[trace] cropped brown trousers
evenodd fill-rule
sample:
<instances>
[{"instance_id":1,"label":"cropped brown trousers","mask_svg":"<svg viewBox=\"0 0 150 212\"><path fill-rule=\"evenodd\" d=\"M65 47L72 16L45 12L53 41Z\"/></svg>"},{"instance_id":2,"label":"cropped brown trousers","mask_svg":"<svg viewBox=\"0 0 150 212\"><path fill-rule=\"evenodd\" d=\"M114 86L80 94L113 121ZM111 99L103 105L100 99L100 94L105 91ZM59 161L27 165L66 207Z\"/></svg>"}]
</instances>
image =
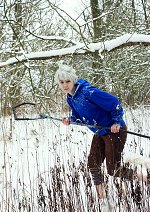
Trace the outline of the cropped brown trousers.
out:
<instances>
[{"instance_id":1,"label":"cropped brown trousers","mask_svg":"<svg viewBox=\"0 0 150 212\"><path fill-rule=\"evenodd\" d=\"M125 166L121 166L121 162L122 154L127 137L127 133L123 131L118 132L120 133L111 133L104 136L94 135L93 138L91 146L90 153L88 157L88 166L92 175L94 182L95 185L97 185L103 182L104 182L104 177L103 172L101 166L105 159L106 159L106 161L107 173L112 176L118 177L122 177L126 179L132 179L133 177L133 170ZM127 129L126 125L123 129L125 130Z\"/></svg>"}]
</instances>

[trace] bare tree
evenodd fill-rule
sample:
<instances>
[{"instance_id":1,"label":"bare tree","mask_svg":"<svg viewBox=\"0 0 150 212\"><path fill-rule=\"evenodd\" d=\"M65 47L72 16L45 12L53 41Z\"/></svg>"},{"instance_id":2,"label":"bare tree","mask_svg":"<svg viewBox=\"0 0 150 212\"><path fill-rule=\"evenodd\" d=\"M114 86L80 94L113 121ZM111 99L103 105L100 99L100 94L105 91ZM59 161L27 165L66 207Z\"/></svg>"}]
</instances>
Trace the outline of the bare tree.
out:
<instances>
[{"instance_id":1,"label":"bare tree","mask_svg":"<svg viewBox=\"0 0 150 212\"><path fill-rule=\"evenodd\" d=\"M56 99L52 98L56 94L57 90L53 83L53 76L56 69L58 61L63 60L65 63L73 65L81 76L92 80L92 84L112 92L119 96L125 103L132 104L139 102L147 103L149 94L148 87L149 82L148 65L149 41L129 42L127 41L113 48L108 50L106 43L118 38L127 33L134 35L135 33L142 34L149 34L148 30L149 22L148 2L140 0L138 2L133 0L131 1L114 0L108 1L84 1L84 6L83 10L79 12L78 16L74 18L61 8L59 1L53 2L48 0L36 1L38 0L30 1L13 0L10 4L6 1L1 2L1 11L2 16L0 24L1 30L1 53L1 61L7 61L0 63L1 71L3 98L2 103L4 107L30 99L45 104L55 105ZM99 55L99 49L91 49L91 44L99 42L102 50ZM144 94L140 94L140 86ZM52 52L49 57L48 52ZM64 50L68 53L63 54ZM47 52L46 54L41 52Z\"/></svg>"}]
</instances>

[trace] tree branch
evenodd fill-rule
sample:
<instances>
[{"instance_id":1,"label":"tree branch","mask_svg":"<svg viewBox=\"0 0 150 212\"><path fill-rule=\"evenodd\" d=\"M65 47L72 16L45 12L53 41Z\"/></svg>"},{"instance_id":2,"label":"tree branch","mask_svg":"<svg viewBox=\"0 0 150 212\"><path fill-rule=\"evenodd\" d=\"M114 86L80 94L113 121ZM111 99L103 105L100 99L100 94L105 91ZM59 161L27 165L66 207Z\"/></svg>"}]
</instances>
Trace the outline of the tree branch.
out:
<instances>
[{"instance_id":1,"label":"tree branch","mask_svg":"<svg viewBox=\"0 0 150 212\"><path fill-rule=\"evenodd\" d=\"M128 46L138 45L149 46L150 46L150 35L138 34L126 34L124 35L116 38L109 41L95 43L91 43L87 45L83 44L85 43L80 43L71 47L48 51L36 52L25 54L11 58L4 62L0 62L0 66L1 68L6 66L15 64L32 60L46 60L54 58L58 58L59 59L66 56L78 55L89 54L93 54L93 52L97 52L97 51L101 54L105 51L113 51L119 48L124 48Z\"/></svg>"}]
</instances>

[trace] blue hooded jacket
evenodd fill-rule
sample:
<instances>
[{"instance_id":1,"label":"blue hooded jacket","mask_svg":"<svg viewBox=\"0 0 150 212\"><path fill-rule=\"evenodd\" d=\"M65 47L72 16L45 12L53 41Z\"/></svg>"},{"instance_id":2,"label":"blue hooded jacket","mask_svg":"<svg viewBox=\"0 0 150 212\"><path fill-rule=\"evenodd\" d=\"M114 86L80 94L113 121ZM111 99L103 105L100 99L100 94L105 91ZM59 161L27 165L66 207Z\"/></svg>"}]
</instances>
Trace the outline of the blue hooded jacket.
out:
<instances>
[{"instance_id":1,"label":"blue hooded jacket","mask_svg":"<svg viewBox=\"0 0 150 212\"><path fill-rule=\"evenodd\" d=\"M114 124L120 124L122 128L125 124L125 123L122 117L123 115L123 109L118 99L114 96L97 88L92 86L86 81L82 79L79 79L76 83L76 87L75 91L73 95L67 94L67 101L72 111L71 120L71 121L76 122L79 120L82 123L90 125L95 125L104 127L109 127L113 125ZM97 128L88 128L92 131L98 133L98 135L102 136L110 132L111 131L106 129L98 130L97 132Z\"/></svg>"}]
</instances>

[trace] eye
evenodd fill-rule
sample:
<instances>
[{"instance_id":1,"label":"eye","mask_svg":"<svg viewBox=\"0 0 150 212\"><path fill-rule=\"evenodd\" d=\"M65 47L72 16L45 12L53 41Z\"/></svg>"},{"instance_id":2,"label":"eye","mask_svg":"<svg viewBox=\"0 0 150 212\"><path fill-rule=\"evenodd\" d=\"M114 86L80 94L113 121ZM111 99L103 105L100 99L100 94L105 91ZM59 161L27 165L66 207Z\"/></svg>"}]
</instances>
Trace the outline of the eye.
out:
<instances>
[{"instance_id":1,"label":"eye","mask_svg":"<svg viewBox=\"0 0 150 212\"><path fill-rule=\"evenodd\" d=\"M70 83L71 81L70 80L66 80L66 83Z\"/></svg>"},{"instance_id":2,"label":"eye","mask_svg":"<svg viewBox=\"0 0 150 212\"><path fill-rule=\"evenodd\" d=\"M64 82L65 81L60 81L60 84L63 84Z\"/></svg>"}]
</instances>

